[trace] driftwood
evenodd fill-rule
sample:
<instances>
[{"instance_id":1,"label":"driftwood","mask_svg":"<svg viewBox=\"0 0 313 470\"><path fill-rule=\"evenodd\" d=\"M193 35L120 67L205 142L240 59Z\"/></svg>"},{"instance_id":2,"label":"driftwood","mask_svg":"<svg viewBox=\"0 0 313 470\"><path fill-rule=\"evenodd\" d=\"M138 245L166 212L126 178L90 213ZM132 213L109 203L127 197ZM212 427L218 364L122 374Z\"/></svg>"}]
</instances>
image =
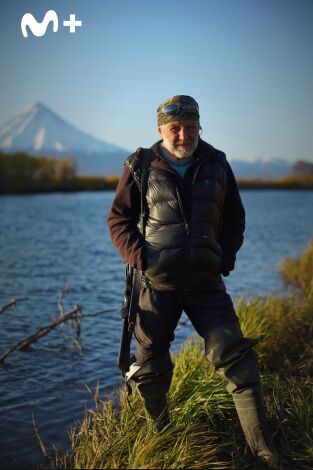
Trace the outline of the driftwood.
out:
<instances>
[{"instance_id":1,"label":"driftwood","mask_svg":"<svg viewBox=\"0 0 313 470\"><path fill-rule=\"evenodd\" d=\"M28 297L23 297L25 298L14 299L9 303L1 307L0 308L0 314L3 314L5 310L11 307L16 307L16 303L21 301L28 300Z\"/></svg>"},{"instance_id":2,"label":"driftwood","mask_svg":"<svg viewBox=\"0 0 313 470\"><path fill-rule=\"evenodd\" d=\"M13 352L17 350L26 350L29 346L31 344L35 342L58 326L69 320L74 320L76 324L77 328L78 336L80 332L80 322L82 318L95 317L99 315L117 310L116 308L108 309L97 312L93 314L82 314L82 306L76 305L71 311L67 313L63 313L63 315L56 319L49 325L42 327L33 334L26 338L20 341L14 346L5 352L0 356L0 363L4 363L5 359Z\"/></svg>"},{"instance_id":3,"label":"driftwood","mask_svg":"<svg viewBox=\"0 0 313 470\"><path fill-rule=\"evenodd\" d=\"M17 343L14 347L11 348L1 355L0 362L3 363L6 358L13 352L16 350L23 350L27 349L30 344L35 342L47 334L53 329L60 324L70 319L80 311L80 306L75 306L69 313L58 319L53 321L51 324L40 328L38 331L26 338Z\"/></svg>"}]
</instances>

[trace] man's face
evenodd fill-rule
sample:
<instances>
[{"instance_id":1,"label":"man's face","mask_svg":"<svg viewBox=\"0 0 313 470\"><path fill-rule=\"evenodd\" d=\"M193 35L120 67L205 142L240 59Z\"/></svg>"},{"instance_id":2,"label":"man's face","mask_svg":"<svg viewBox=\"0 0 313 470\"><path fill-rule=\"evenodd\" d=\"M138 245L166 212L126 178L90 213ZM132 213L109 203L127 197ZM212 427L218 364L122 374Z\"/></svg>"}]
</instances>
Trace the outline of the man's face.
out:
<instances>
[{"instance_id":1,"label":"man's face","mask_svg":"<svg viewBox=\"0 0 313 470\"><path fill-rule=\"evenodd\" d=\"M163 139L162 145L172 154L177 158L181 159L189 157L195 150L197 148L199 136L199 121L188 120L190 121L183 121L171 122L158 127L158 131Z\"/></svg>"}]
</instances>

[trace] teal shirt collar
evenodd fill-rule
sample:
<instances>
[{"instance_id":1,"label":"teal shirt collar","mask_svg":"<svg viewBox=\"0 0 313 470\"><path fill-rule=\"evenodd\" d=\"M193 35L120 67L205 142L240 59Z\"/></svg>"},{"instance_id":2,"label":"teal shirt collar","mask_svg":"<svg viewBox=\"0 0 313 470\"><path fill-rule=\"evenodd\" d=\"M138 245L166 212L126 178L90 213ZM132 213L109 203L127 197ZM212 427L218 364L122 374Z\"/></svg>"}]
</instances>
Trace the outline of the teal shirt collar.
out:
<instances>
[{"instance_id":1,"label":"teal shirt collar","mask_svg":"<svg viewBox=\"0 0 313 470\"><path fill-rule=\"evenodd\" d=\"M192 163L194 154L191 155L191 156L181 160L175 160L171 158L163 147L159 143L159 149L160 153L164 158L179 175L183 178L187 170L191 164Z\"/></svg>"},{"instance_id":2,"label":"teal shirt collar","mask_svg":"<svg viewBox=\"0 0 313 470\"><path fill-rule=\"evenodd\" d=\"M176 167L189 166L193 159L193 154L190 156L181 160L175 160L171 158L161 144L159 144L159 149L161 154L172 166Z\"/></svg>"}]
</instances>

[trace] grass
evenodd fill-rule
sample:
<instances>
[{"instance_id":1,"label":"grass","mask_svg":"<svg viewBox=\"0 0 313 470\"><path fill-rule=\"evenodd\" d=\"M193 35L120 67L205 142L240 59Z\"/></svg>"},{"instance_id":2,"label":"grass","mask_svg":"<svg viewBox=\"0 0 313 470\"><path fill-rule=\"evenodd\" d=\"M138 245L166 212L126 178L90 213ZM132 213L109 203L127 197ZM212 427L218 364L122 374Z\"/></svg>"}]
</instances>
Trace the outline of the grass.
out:
<instances>
[{"instance_id":1,"label":"grass","mask_svg":"<svg viewBox=\"0 0 313 470\"><path fill-rule=\"evenodd\" d=\"M188 340L174 359L175 363L174 375L169 395L171 424L159 435L146 420L142 402L135 389L131 398L131 410L124 391L119 391L119 407L113 406L114 396L101 401L97 390L94 410L87 411L83 422L71 431L72 450L65 452L58 452L51 456L51 466L61 468L138 468L153 469L157 468L224 469L246 469L259 468L248 451L239 424L231 397L226 391L224 385L211 366L204 358L202 342L194 337ZM296 288L286 299L273 297L243 300L236 305L244 335L261 339L256 347L262 379L267 416L274 433L276 445L284 455L293 460L295 469L312 469L313 465L313 266L313 240L305 251L297 260L286 259L280 268L285 281Z\"/></svg>"},{"instance_id":2,"label":"grass","mask_svg":"<svg viewBox=\"0 0 313 470\"><path fill-rule=\"evenodd\" d=\"M286 283L296 287L298 289L305 295L308 296L312 293L313 289L313 273L312 275L313 267L313 238L309 243L307 248L304 254L297 259L289 258L282 261L281 267L281 271L283 278Z\"/></svg>"},{"instance_id":3,"label":"grass","mask_svg":"<svg viewBox=\"0 0 313 470\"><path fill-rule=\"evenodd\" d=\"M237 182L239 189L257 189L290 190L313 190L313 177L310 173L309 175L297 176L287 176L282 178L274 179L243 178L238 178Z\"/></svg>"}]
</instances>

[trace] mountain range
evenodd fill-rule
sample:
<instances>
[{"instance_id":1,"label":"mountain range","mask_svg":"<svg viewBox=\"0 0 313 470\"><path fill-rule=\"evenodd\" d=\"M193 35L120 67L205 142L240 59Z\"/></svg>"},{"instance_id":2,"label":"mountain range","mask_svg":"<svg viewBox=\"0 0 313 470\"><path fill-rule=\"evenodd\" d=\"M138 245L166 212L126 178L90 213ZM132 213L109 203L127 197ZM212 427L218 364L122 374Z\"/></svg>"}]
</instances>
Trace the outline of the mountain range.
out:
<instances>
[{"instance_id":1,"label":"mountain range","mask_svg":"<svg viewBox=\"0 0 313 470\"><path fill-rule=\"evenodd\" d=\"M248 161L233 159L230 162L233 171L235 176L242 179L246 178L269 179L276 179L284 177L291 173L293 168L293 163L290 162L281 158L273 158L266 157L262 158L256 159L252 161Z\"/></svg>"},{"instance_id":2,"label":"mountain range","mask_svg":"<svg viewBox=\"0 0 313 470\"><path fill-rule=\"evenodd\" d=\"M13 153L17 151L22 151L34 156L44 155L57 158L70 156L75 158L77 166L77 173L87 175L119 175L125 158L132 152L121 147L100 140L79 129L66 121L45 105L38 102L23 111L4 124L0 126L0 150L6 153ZM273 179L285 176L292 170L292 164L286 160L275 158L269 158L252 161L245 161L237 159L229 160L236 178L250 178Z\"/></svg>"},{"instance_id":3,"label":"mountain range","mask_svg":"<svg viewBox=\"0 0 313 470\"><path fill-rule=\"evenodd\" d=\"M105 142L92 136L72 125L42 103L38 102L25 110L11 119L5 124L0 127L0 150L7 153L12 153L18 151L22 151L34 156L44 155L59 158L70 156L74 157L76 161L78 174L91 175L105 175L120 174L123 163L125 159L131 152L123 148Z\"/></svg>"}]
</instances>

